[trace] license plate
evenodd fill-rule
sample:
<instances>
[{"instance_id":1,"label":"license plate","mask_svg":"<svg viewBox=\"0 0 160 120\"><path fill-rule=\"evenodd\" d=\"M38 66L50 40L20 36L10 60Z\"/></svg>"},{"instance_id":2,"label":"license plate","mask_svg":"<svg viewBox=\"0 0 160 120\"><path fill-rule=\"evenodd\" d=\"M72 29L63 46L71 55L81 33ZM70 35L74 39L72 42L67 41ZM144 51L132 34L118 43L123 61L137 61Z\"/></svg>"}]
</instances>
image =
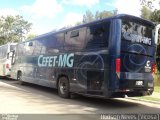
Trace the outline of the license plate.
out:
<instances>
[{"instance_id":1,"label":"license plate","mask_svg":"<svg viewBox=\"0 0 160 120\"><path fill-rule=\"evenodd\" d=\"M136 86L143 86L143 81L136 81Z\"/></svg>"}]
</instances>

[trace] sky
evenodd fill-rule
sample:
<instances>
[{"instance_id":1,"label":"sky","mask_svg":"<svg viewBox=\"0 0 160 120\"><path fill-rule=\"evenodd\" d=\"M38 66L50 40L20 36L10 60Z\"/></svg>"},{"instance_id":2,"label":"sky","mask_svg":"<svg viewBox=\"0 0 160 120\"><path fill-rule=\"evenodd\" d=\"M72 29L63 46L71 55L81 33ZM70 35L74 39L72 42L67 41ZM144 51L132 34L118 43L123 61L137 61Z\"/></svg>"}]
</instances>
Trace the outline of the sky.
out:
<instances>
[{"instance_id":1,"label":"sky","mask_svg":"<svg viewBox=\"0 0 160 120\"><path fill-rule=\"evenodd\" d=\"M23 16L24 19L33 24L32 29L30 33L40 35L56 29L59 29L65 26L72 26L76 23L82 21L83 17L83 16L87 10L89 10L94 13L97 11L104 11L102 10L111 11L118 9L118 14L122 13L131 14L131 15L140 16L140 8L141 8L139 0L0 0L0 16L13 15L19 15Z\"/></svg>"}]
</instances>

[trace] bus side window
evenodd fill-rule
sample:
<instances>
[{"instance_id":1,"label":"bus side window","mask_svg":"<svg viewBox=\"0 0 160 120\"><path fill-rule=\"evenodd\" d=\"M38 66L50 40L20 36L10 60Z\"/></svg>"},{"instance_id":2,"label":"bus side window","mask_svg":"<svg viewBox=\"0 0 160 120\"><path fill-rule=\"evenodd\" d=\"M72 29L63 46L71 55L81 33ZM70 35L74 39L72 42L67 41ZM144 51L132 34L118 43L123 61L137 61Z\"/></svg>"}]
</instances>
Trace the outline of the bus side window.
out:
<instances>
[{"instance_id":1,"label":"bus side window","mask_svg":"<svg viewBox=\"0 0 160 120\"><path fill-rule=\"evenodd\" d=\"M27 43L26 41L24 48L22 48L26 50L23 50L24 54L27 55L32 55L34 48L35 42L33 41L28 41Z\"/></svg>"},{"instance_id":2,"label":"bus side window","mask_svg":"<svg viewBox=\"0 0 160 120\"><path fill-rule=\"evenodd\" d=\"M55 45L56 43L56 48L60 51L62 51L64 47L64 33L60 33L56 34L55 38L56 36L56 42Z\"/></svg>"},{"instance_id":3,"label":"bus side window","mask_svg":"<svg viewBox=\"0 0 160 120\"><path fill-rule=\"evenodd\" d=\"M38 40L36 40L35 43L33 50L33 55L39 55L41 53L42 43Z\"/></svg>"},{"instance_id":4,"label":"bus side window","mask_svg":"<svg viewBox=\"0 0 160 120\"><path fill-rule=\"evenodd\" d=\"M65 50L82 50L84 47L85 43L86 31L86 27L81 28L76 30L66 32L65 37L65 47L64 45Z\"/></svg>"},{"instance_id":5,"label":"bus side window","mask_svg":"<svg viewBox=\"0 0 160 120\"><path fill-rule=\"evenodd\" d=\"M77 31L72 31L70 35L70 38L77 37L79 36L79 30L75 30Z\"/></svg>"},{"instance_id":6,"label":"bus side window","mask_svg":"<svg viewBox=\"0 0 160 120\"><path fill-rule=\"evenodd\" d=\"M43 46L41 51L41 55L42 53L45 54L43 53L50 54L57 53L63 50L64 38L64 33L59 33L57 34L48 36L47 38L43 39Z\"/></svg>"},{"instance_id":7,"label":"bus side window","mask_svg":"<svg viewBox=\"0 0 160 120\"><path fill-rule=\"evenodd\" d=\"M0 54L0 59L2 59L6 57L7 57L7 50L8 52L7 48L8 50L8 45L5 45L1 47L0 53L1 55Z\"/></svg>"},{"instance_id":8,"label":"bus side window","mask_svg":"<svg viewBox=\"0 0 160 120\"><path fill-rule=\"evenodd\" d=\"M22 43L18 45L18 54L19 56L23 56L26 50L25 49L25 43Z\"/></svg>"},{"instance_id":9,"label":"bus side window","mask_svg":"<svg viewBox=\"0 0 160 120\"><path fill-rule=\"evenodd\" d=\"M108 46L109 37L110 27L110 22L105 22L107 23L100 23L89 26L87 30L86 45L86 49L93 49L97 48L95 49L107 48Z\"/></svg>"},{"instance_id":10,"label":"bus side window","mask_svg":"<svg viewBox=\"0 0 160 120\"><path fill-rule=\"evenodd\" d=\"M41 50L41 54L45 54L46 52L46 47L44 46L42 46Z\"/></svg>"}]
</instances>

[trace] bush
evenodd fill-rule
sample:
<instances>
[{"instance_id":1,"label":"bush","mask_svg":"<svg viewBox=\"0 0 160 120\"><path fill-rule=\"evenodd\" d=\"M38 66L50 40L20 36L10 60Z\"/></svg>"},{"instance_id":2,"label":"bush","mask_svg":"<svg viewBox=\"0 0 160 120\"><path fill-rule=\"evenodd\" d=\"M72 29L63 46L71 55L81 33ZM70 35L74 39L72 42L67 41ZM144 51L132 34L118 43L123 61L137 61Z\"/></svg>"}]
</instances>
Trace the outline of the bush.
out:
<instances>
[{"instance_id":1,"label":"bush","mask_svg":"<svg viewBox=\"0 0 160 120\"><path fill-rule=\"evenodd\" d=\"M158 45L157 46L156 59L156 63L157 71L159 71L160 73L160 44Z\"/></svg>"},{"instance_id":2,"label":"bush","mask_svg":"<svg viewBox=\"0 0 160 120\"><path fill-rule=\"evenodd\" d=\"M160 74L158 73L157 72L154 76L154 85L156 86L160 86Z\"/></svg>"}]
</instances>

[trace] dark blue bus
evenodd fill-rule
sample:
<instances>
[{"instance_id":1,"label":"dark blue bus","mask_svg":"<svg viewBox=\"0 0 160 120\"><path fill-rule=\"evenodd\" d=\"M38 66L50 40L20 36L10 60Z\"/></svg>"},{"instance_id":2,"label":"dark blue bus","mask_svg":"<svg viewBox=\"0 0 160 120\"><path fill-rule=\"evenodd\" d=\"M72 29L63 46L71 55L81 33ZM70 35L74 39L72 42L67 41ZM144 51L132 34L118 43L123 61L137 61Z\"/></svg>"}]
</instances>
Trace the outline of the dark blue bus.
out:
<instances>
[{"instance_id":1,"label":"dark blue bus","mask_svg":"<svg viewBox=\"0 0 160 120\"><path fill-rule=\"evenodd\" d=\"M78 26L41 35L31 40L20 42L17 46L16 56L14 61L11 76L20 81L21 84L25 82L36 84L58 89L59 95L64 98L68 98L72 94L79 94L87 96L96 97L112 98L119 97L123 97L124 95L133 96L138 96L151 95L154 88L154 83L153 74L155 70L155 49L156 51L154 36L154 24L146 20L129 15L123 14L81 25Z\"/></svg>"}]
</instances>

